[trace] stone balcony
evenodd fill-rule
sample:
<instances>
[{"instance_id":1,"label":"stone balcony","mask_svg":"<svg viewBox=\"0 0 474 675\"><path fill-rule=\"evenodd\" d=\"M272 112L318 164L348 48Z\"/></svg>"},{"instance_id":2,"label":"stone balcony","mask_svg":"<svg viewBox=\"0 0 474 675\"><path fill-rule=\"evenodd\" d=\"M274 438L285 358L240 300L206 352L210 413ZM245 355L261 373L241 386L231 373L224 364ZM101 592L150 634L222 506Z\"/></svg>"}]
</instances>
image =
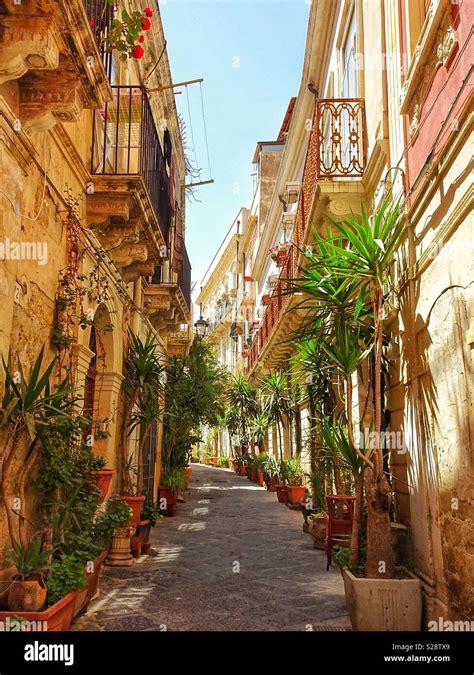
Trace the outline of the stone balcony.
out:
<instances>
[{"instance_id":1,"label":"stone balcony","mask_svg":"<svg viewBox=\"0 0 474 675\"><path fill-rule=\"evenodd\" d=\"M167 337L170 333L177 334L181 326L190 322L191 318L191 269L186 250L184 253L181 268L178 272L171 272L168 276L170 280L163 279L163 273L161 268L157 269L154 275L144 282L144 308L153 326L163 337Z\"/></svg>"},{"instance_id":2,"label":"stone balcony","mask_svg":"<svg viewBox=\"0 0 474 675\"><path fill-rule=\"evenodd\" d=\"M182 357L186 356L189 350L193 338L192 331L188 325L186 328L169 334L167 341L167 351L168 355Z\"/></svg>"},{"instance_id":3,"label":"stone balcony","mask_svg":"<svg viewBox=\"0 0 474 675\"><path fill-rule=\"evenodd\" d=\"M0 84L14 80L18 80L20 120L23 126L29 131L42 131L51 128L58 121L78 121L84 108L100 108L112 96L107 74L110 58L104 49L104 39L113 16L113 8L100 0L26 0L20 3L10 0L4 0L4 13L0 15L1 42L0 47Z\"/></svg>"}]
</instances>

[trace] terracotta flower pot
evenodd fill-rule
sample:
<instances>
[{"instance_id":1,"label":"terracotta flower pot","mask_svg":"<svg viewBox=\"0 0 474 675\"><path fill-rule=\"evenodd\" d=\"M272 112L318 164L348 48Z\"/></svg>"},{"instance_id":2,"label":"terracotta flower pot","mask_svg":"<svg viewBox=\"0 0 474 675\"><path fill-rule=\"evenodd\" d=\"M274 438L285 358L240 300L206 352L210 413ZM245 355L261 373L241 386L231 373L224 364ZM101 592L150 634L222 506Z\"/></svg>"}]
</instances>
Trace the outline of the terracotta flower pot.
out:
<instances>
[{"instance_id":1,"label":"terracotta flower pot","mask_svg":"<svg viewBox=\"0 0 474 675\"><path fill-rule=\"evenodd\" d=\"M68 631L72 622L73 614L77 591L73 591L44 611L31 612L19 611L10 611L0 612L0 621L5 624L7 619L11 622L20 618L26 621L35 623L26 627L26 630L43 630L49 632Z\"/></svg>"},{"instance_id":2,"label":"terracotta flower pot","mask_svg":"<svg viewBox=\"0 0 474 675\"><path fill-rule=\"evenodd\" d=\"M306 489L304 486L288 485L287 484L286 488L288 496L288 502L292 504L300 504L304 498L306 493Z\"/></svg>"},{"instance_id":3,"label":"terracotta flower pot","mask_svg":"<svg viewBox=\"0 0 474 675\"><path fill-rule=\"evenodd\" d=\"M110 485L112 479L115 473L115 470L109 470L105 469L103 470L99 470L95 472L95 478L96 488L100 491L100 495L97 500L98 504L103 503L107 495Z\"/></svg>"},{"instance_id":4,"label":"terracotta flower pot","mask_svg":"<svg viewBox=\"0 0 474 675\"><path fill-rule=\"evenodd\" d=\"M185 469L186 484L188 484L192 474L192 468L188 466Z\"/></svg>"},{"instance_id":5,"label":"terracotta flower pot","mask_svg":"<svg viewBox=\"0 0 474 675\"><path fill-rule=\"evenodd\" d=\"M119 499L125 502L132 510L132 514L129 521L130 526L139 523L141 511L145 500L145 496L120 496Z\"/></svg>"},{"instance_id":6,"label":"terracotta flower pot","mask_svg":"<svg viewBox=\"0 0 474 675\"><path fill-rule=\"evenodd\" d=\"M264 475L263 471L259 470L257 472L257 480L260 487L264 487L265 485Z\"/></svg>"},{"instance_id":7,"label":"terracotta flower pot","mask_svg":"<svg viewBox=\"0 0 474 675\"><path fill-rule=\"evenodd\" d=\"M159 486L158 493L158 500L160 511L163 515L168 516L174 516L174 509L177 499L177 492L165 486Z\"/></svg>"},{"instance_id":8,"label":"terracotta flower pot","mask_svg":"<svg viewBox=\"0 0 474 675\"><path fill-rule=\"evenodd\" d=\"M147 533L147 527L148 529L148 539L151 525L149 520L143 520L138 523L135 533L132 537L131 544L131 550L133 557L138 558L142 553L142 548L145 542L145 538Z\"/></svg>"},{"instance_id":9,"label":"terracotta flower pot","mask_svg":"<svg viewBox=\"0 0 474 675\"><path fill-rule=\"evenodd\" d=\"M284 251L279 251L277 252L275 260L277 267L283 267L285 263L287 256L287 251L283 250Z\"/></svg>"},{"instance_id":10,"label":"terracotta flower pot","mask_svg":"<svg viewBox=\"0 0 474 675\"><path fill-rule=\"evenodd\" d=\"M266 481L266 486L268 491L272 492L276 492L276 485L278 484L278 480L275 478L271 478L270 481Z\"/></svg>"},{"instance_id":11,"label":"terracotta flower pot","mask_svg":"<svg viewBox=\"0 0 474 675\"><path fill-rule=\"evenodd\" d=\"M104 561L107 555L107 551L103 551L94 562L94 569L92 572L88 571L88 566L86 566L86 572L87 582L86 595L82 610L86 612L89 604L94 598L98 592L100 576L102 572Z\"/></svg>"},{"instance_id":12,"label":"terracotta flower pot","mask_svg":"<svg viewBox=\"0 0 474 675\"><path fill-rule=\"evenodd\" d=\"M240 465L239 468L239 475L242 476L247 476L247 469L246 465Z\"/></svg>"},{"instance_id":13,"label":"terracotta flower pot","mask_svg":"<svg viewBox=\"0 0 474 675\"><path fill-rule=\"evenodd\" d=\"M264 294L261 300L263 305L267 305L269 304L271 300L271 296L268 294Z\"/></svg>"},{"instance_id":14,"label":"terracotta flower pot","mask_svg":"<svg viewBox=\"0 0 474 675\"><path fill-rule=\"evenodd\" d=\"M288 503L288 495L287 490L285 485L276 484L275 487L276 492L278 501L281 503L286 504Z\"/></svg>"},{"instance_id":15,"label":"terracotta flower pot","mask_svg":"<svg viewBox=\"0 0 474 675\"><path fill-rule=\"evenodd\" d=\"M44 582L43 575L39 573L35 573L30 575L26 580L21 580L17 577L13 577L10 586L8 596L8 608L11 610L27 612L39 612L42 608L46 600L47 589Z\"/></svg>"}]
</instances>

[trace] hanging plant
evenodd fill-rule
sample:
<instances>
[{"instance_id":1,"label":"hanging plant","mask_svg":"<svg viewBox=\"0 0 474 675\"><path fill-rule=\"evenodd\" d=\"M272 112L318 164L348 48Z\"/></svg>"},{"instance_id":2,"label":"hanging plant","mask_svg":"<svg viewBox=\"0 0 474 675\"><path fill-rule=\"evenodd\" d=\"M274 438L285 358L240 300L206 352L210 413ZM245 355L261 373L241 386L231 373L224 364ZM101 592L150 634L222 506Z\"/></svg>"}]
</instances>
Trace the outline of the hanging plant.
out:
<instances>
[{"instance_id":1,"label":"hanging plant","mask_svg":"<svg viewBox=\"0 0 474 675\"><path fill-rule=\"evenodd\" d=\"M114 18L111 23L111 28L109 33L106 38L105 42L107 49L116 49L120 54L120 60L125 61L129 58L141 59L145 52L141 45L145 40L144 32L150 30L151 26L150 20L153 15L153 11L148 6L142 13L137 10L130 13L125 9L120 12L120 18ZM107 3L111 6L117 5L115 0L107 0Z\"/></svg>"}]
</instances>

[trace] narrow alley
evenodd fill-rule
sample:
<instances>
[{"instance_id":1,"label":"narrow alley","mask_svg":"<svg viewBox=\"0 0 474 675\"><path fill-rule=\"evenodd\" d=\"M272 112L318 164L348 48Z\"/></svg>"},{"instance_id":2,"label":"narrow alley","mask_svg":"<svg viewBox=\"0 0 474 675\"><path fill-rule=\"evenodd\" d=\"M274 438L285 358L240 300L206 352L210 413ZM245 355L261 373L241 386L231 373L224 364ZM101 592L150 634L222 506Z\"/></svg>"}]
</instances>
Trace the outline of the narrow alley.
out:
<instances>
[{"instance_id":1,"label":"narrow alley","mask_svg":"<svg viewBox=\"0 0 474 675\"><path fill-rule=\"evenodd\" d=\"M184 503L180 503L175 518L161 518L152 532L152 552L128 568L106 567L102 576L100 596L74 624L73 630L118 631L122 630L217 631L350 630L350 622L346 612L342 579L338 569L325 572L325 552L313 549L312 537L302 532L302 515L277 502L275 495L228 470L195 465Z\"/></svg>"}]
</instances>

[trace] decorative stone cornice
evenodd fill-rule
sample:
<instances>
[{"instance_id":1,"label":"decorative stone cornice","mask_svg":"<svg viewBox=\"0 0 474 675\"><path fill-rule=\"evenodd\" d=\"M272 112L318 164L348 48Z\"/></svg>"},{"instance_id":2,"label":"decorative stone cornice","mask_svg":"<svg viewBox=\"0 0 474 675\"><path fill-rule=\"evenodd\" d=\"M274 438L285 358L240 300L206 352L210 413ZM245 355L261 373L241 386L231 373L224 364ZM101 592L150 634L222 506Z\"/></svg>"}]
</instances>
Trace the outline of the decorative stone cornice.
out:
<instances>
[{"instance_id":1,"label":"decorative stone cornice","mask_svg":"<svg viewBox=\"0 0 474 675\"><path fill-rule=\"evenodd\" d=\"M59 65L60 46L61 42L59 32L53 17L49 16L40 16L0 15L0 28L2 36L0 47L0 84L23 77L30 70L38 71L49 70L56 70Z\"/></svg>"}]
</instances>

